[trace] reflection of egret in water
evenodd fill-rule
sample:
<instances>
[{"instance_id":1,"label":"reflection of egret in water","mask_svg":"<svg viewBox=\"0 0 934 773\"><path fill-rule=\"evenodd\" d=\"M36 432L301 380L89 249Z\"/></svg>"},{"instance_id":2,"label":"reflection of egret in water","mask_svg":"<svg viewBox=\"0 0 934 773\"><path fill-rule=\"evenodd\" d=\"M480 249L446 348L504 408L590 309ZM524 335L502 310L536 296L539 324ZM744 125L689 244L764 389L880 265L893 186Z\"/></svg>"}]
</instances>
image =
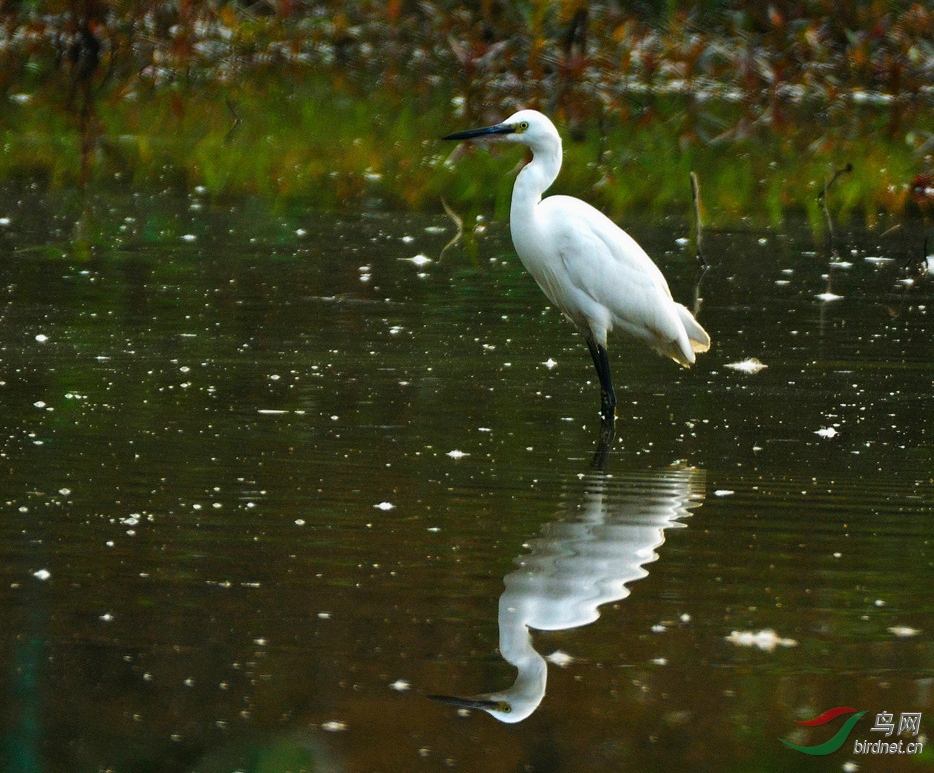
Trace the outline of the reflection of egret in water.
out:
<instances>
[{"instance_id":1,"label":"reflection of egret in water","mask_svg":"<svg viewBox=\"0 0 934 773\"><path fill-rule=\"evenodd\" d=\"M583 499L574 517L545 524L539 536L530 541L531 553L516 560L519 568L504 577L505 590L499 599L499 650L504 659L519 669L515 682L508 690L469 699L445 696L429 696L435 700L462 708L482 709L503 722L516 723L533 714L546 693L547 661L533 648L530 630L551 631L572 629L596 621L601 605L621 600L630 594L626 584L648 575L645 565L659 558L655 551L664 541L664 529L683 525L678 520L703 501L703 472L692 468L674 468L635 475L610 477L601 474L585 475Z\"/></svg>"}]
</instances>

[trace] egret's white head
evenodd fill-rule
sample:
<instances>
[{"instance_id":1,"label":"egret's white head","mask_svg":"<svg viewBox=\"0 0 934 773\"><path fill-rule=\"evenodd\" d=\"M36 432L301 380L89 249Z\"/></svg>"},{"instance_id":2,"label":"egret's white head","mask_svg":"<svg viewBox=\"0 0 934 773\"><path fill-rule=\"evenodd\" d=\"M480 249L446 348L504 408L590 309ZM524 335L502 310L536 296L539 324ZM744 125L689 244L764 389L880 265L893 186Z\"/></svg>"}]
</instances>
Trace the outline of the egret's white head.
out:
<instances>
[{"instance_id":1,"label":"egret's white head","mask_svg":"<svg viewBox=\"0 0 934 773\"><path fill-rule=\"evenodd\" d=\"M533 700L515 700L509 693L495 694L473 698L463 698L454 696L434 695L428 695L429 699L461 709L478 710L485 711L498 720L507 724L513 724L521 722L533 713L537 708L544 694L544 687L539 695Z\"/></svg>"},{"instance_id":2,"label":"egret's white head","mask_svg":"<svg viewBox=\"0 0 934 773\"><path fill-rule=\"evenodd\" d=\"M545 695L547 680L547 663L533 648L529 631L523 620L518 619L512 624L504 620L501 606L500 623L500 651L504 658L518 669L514 684L505 691L468 698L439 695L429 695L429 699L462 709L484 710L500 722L511 724L521 722L535 712ZM501 599L501 605L509 592L508 590ZM508 611L507 617L512 616L512 611ZM509 629L517 624L515 630Z\"/></svg>"},{"instance_id":3,"label":"egret's white head","mask_svg":"<svg viewBox=\"0 0 934 773\"><path fill-rule=\"evenodd\" d=\"M561 139L553 123L543 114L535 110L526 109L518 111L501 123L492 126L449 134L442 138L446 140L464 140L480 138L500 139L525 145L535 153L561 153Z\"/></svg>"}]
</instances>

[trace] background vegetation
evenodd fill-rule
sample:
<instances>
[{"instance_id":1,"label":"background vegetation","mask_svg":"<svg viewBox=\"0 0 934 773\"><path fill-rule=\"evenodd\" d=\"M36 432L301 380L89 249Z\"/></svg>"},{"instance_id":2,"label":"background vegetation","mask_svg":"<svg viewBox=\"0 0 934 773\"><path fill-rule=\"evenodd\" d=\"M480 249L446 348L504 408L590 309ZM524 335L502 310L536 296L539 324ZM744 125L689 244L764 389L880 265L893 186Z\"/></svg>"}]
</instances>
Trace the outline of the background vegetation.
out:
<instances>
[{"instance_id":1,"label":"background vegetation","mask_svg":"<svg viewBox=\"0 0 934 773\"><path fill-rule=\"evenodd\" d=\"M559 188L588 195L615 215L632 207L681 208L690 204L689 171L699 174L709 218L731 220L749 215L779 221L789 210L805 210L820 224L819 195L835 170L853 166L833 187L834 210L861 213L871 221L886 212L900 214L926 204L934 134L934 13L926 5L898 0L839 3L823 0L766 3L694 2L589 3L578 0L419 2L110 2L3 3L0 30L0 179L59 186L120 185L186 189L202 186L214 194L258 193L275 199L312 198L320 207L438 208L442 197L458 204L493 199L504 213L515 159L477 152L468 163L456 163L461 152L435 138L448 131L500 120L522 105L550 113L565 135L567 163Z\"/></svg>"}]
</instances>

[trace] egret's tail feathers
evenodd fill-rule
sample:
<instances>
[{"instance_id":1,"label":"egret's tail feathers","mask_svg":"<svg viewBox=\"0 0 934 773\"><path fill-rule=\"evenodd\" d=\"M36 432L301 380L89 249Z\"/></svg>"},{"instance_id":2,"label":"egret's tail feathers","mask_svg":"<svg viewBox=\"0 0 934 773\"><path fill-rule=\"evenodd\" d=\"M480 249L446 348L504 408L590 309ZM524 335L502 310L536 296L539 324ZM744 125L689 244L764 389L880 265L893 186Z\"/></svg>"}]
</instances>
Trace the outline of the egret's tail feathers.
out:
<instances>
[{"instance_id":1,"label":"egret's tail feathers","mask_svg":"<svg viewBox=\"0 0 934 773\"><path fill-rule=\"evenodd\" d=\"M711 343L711 339L709 335L697 321L689 310L681 304L676 304L678 314L687 334L692 350L696 353L706 352L710 347Z\"/></svg>"},{"instance_id":2,"label":"egret's tail feathers","mask_svg":"<svg viewBox=\"0 0 934 773\"><path fill-rule=\"evenodd\" d=\"M690 367L695 361L695 353L705 352L710 348L711 340L709 335L697 321L688 309L682 305L675 303L675 308L684 331L684 338L680 335L665 347L659 347L659 351L670 357L683 366Z\"/></svg>"}]
</instances>

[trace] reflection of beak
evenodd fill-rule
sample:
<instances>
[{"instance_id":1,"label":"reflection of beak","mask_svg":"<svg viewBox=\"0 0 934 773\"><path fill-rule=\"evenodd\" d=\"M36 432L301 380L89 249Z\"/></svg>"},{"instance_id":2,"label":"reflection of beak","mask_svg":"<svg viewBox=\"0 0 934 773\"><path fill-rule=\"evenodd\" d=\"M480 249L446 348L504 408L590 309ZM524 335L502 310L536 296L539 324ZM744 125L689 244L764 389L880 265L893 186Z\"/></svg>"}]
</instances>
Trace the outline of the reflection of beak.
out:
<instances>
[{"instance_id":1,"label":"reflection of beak","mask_svg":"<svg viewBox=\"0 0 934 773\"><path fill-rule=\"evenodd\" d=\"M467 709L507 712L510 712L510 706L506 702L480 698L464 698L455 696L433 695L426 696L431 700L458 708Z\"/></svg>"},{"instance_id":2,"label":"reflection of beak","mask_svg":"<svg viewBox=\"0 0 934 773\"><path fill-rule=\"evenodd\" d=\"M497 125L453 133L440 138L444 140L466 140L484 136L495 135L503 135L515 132L515 127L507 124L499 124Z\"/></svg>"}]
</instances>

